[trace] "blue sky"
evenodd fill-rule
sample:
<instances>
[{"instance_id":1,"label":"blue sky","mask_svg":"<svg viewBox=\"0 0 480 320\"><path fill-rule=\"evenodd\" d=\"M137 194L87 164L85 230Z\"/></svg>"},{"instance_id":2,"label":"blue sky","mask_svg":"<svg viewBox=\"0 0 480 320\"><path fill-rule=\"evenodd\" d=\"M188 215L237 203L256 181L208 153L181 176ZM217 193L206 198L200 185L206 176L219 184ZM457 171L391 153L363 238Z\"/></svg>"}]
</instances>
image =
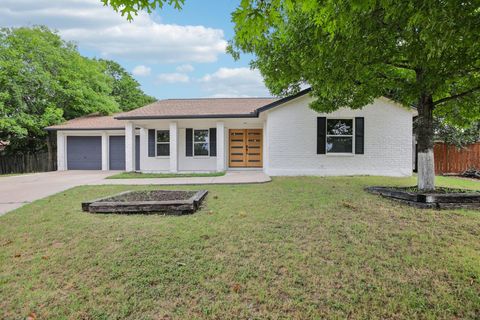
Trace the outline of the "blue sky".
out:
<instances>
[{"instance_id":1,"label":"blue sky","mask_svg":"<svg viewBox=\"0 0 480 320\"><path fill-rule=\"evenodd\" d=\"M168 6L149 15L145 12L140 13L131 23L109 8L103 7L100 0L2 0L0 11L0 26L4 27L46 25L58 31L64 39L76 42L81 53L85 56L111 59L120 63L140 82L145 92L158 98L219 97L269 96L258 71L249 69L250 56L242 56L238 62L225 52L226 43L233 37L233 25L231 21L231 14L238 5L239 0L211 0L207 1L187 0L183 9L178 11Z\"/></svg>"}]
</instances>

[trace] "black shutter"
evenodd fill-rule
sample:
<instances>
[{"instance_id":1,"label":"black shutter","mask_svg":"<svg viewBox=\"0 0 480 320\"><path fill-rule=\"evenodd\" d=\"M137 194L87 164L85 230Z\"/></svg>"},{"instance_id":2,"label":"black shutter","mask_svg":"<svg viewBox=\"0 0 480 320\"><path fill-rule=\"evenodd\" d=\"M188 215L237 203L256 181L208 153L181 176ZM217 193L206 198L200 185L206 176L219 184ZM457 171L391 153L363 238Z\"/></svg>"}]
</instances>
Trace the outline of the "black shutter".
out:
<instances>
[{"instance_id":1,"label":"black shutter","mask_svg":"<svg viewBox=\"0 0 480 320\"><path fill-rule=\"evenodd\" d=\"M317 120L317 154L325 154L326 152L326 117L318 117Z\"/></svg>"},{"instance_id":2,"label":"black shutter","mask_svg":"<svg viewBox=\"0 0 480 320\"><path fill-rule=\"evenodd\" d=\"M191 128L187 128L186 131L186 155L187 157L191 157L193 154L193 129Z\"/></svg>"},{"instance_id":3,"label":"black shutter","mask_svg":"<svg viewBox=\"0 0 480 320\"><path fill-rule=\"evenodd\" d=\"M148 132L148 157L155 157L155 129L149 129Z\"/></svg>"},{"instance_id":4,"label":"black shutter","mask_svg":"<svg viewBox=\"0 0 480 320\"><path fill-rule=\"evenodd\" d=\"M209 137L210 155L212 157L216 156L217 149L216 146L216 128L210 128L209 131Z\"/></svg>"},{"instance_id":5,"label":"black shutter","mask_svg":"<svg viewBox=\"0 0 480 320\"><path fill-rule=\"evenodd\" d=\"M364 154L364 117L356 117L355 120L355 154Z\"/></svg>"}]
</instances>

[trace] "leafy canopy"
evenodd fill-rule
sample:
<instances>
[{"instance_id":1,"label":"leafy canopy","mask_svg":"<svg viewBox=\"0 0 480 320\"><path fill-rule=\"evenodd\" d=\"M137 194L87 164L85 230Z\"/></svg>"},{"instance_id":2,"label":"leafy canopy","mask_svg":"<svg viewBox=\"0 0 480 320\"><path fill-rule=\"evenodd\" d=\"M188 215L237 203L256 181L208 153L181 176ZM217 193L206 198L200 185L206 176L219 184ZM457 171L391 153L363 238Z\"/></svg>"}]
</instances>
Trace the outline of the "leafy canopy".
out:
<instances>
[{"instance_id":1,"label":"leafy canopy","mask_svg":"<svg viewBox=\"0 0 480 320\"><path fill-rule=\"evenodd\" d=\"M69 119L93 113L107 114L142 106L154 99L142 93L138 84L120 65L110 61L99 61L82 57L73 43L62 41L58 34L51 32L47 27L36 27L32 28L0 28L0 140L11 142L8 148L9 152L22 151L33 151L44 148L45 126L57 124Z\"/></svg>"},{"instance_id":2,"label":"leafy canopy","mask_svg":"<svg viewBox=\"0 0 480 320\"><path fill-rule=\"evenodd\" d=\"M257 56L252 65L260 70L265 79L267 87L276 95L285 95L296 92L302 85L309 84L316 99L311 106L316 110L331 111L344 106L360 108L379 96L387 95L407 105L417 104L422 94L431 95L437 109L459 122L471 121L480 118L479 90L480 86L480 13L478 1L437 0L272 0L243 0L233 15L235 26L235 36L228 50L236 56L241 52L253 53Z\"/></svg>"},{"instance_id":3,"label":"leafy canopy","mask_svg":"<svg viewBox=\"0 0 480 320\"><path fill-rule=\"evenodd\" d=\"M146 95L140 88L140 84L120 65L117 62L109 60L99 60L105 70L105 73L113 80L111 94L122 110L123 111L128 111L156 101L156 98Z\"/></svg>"},{"instance_id":4,"label":"leafy canopy","mask_svg":"<svg viewBox=\"0 0 480 320\"><path fill-rule=\"evenodd\" d=\"M139 11L144 10L150 13L154 10L158 8L162 9L165 4L172 6L176 9L181 9L184 3L184 0L101 0L105 6L111 6L115 11L119 12L124 16L126 15L128 20L130 21L133 19L133 15L137 15Z\"/></svg>"},{"instance_id":5,"label":"leafy canopy","mask_svg":"<svg viewBox=\"0 0 480 320\"><path fill-rule=\"evenodd\" d=\"M470 144L480 141L480 121L466 127L459 127L448 123L441 119L437 118L435 122L435 136L436 140L440 140L450 145L454 145L458 147L464 147Z\"/></svg>"}]
</instances>

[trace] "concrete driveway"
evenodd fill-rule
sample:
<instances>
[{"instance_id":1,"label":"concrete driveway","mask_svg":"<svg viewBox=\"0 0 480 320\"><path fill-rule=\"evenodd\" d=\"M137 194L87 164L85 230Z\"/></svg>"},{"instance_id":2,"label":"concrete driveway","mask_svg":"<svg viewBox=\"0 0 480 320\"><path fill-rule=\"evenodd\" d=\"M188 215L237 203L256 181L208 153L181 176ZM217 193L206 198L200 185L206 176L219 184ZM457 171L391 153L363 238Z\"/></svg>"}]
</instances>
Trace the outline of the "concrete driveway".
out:
<instances>
[{"instance_id":1,"label":"concrete driveway","mask_svg":"<svg viewBox=\"0 0 480 320\"><path fill-rule=\"evenodd\" d=\"M106 177L117 172L114 171L60 171L58 172L50 172L27 174L16 176L0 177L0 215L17 208L25 204L68 189L77 186L95 183L101 181Z\"/></svg>"},{"instance_id":2,"label":"concrete driveway","mask_svg":"<svg viewBox=\"0 0 480 320\"><path fill-rule=\"evenodd\" d=\"M121 171L60 171L29 174L5 177L0 177L0 216L23 205L42 198L52 195L76 186L89 185L121 184L126 185L170 185L227 184L262 183L271 181L270 177L261 171L228 171L224 176L212 177L195 177L161 178L121 179L104 180L105 178Z\"/></svg>"}]
</instances>

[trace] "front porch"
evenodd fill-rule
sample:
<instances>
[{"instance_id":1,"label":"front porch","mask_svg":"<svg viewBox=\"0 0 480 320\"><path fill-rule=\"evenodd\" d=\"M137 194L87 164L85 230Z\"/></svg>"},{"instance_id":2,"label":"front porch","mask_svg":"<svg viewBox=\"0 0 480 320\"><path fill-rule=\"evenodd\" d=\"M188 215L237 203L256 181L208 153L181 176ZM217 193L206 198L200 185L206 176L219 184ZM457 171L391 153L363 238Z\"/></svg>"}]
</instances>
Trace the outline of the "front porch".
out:
<instances>
[{"instance_id":1,"label":"front porch","mask_svg":"<svg viewBox=\"0 0 480 320\"><path fill-rule=\"evenodd\" d=\"M125 132L126 172L139 171L143 173L223 172L232 169L255 169L261 172L265 171L267 161L265 142L265 131L266 123L264 119L258 118L247 118L243 119L181 119L169 120L163 119L130 121L126 123ZM140 158L136 159L133 152L139 142ZM139 141L135 141L135 133L137 129L141 135ZM140 160L140 166L135 170L137 160Z\"/></svg>"}]
</instances>

